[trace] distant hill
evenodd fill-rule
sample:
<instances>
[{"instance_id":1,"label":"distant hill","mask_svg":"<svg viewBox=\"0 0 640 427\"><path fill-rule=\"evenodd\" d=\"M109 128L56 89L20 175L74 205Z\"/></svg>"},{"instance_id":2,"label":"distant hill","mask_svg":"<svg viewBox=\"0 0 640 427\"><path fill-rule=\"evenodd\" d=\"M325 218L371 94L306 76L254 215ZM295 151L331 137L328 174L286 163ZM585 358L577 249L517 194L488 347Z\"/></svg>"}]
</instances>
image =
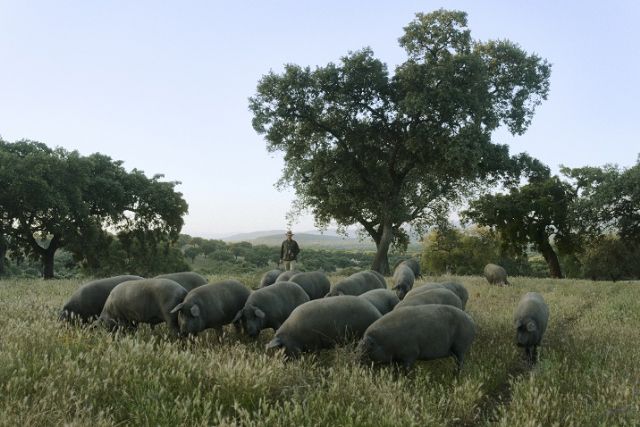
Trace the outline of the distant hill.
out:
<instances>
[{"instance_id":1,"label":"distant hill","mask_svg":"<svg viewBox=\"0 0 640 427\"><path fill-rule=\"evenodd\" d=\"M222 237L221 240L228 242L237 242L244 241L251 242L256 239L271 236L279 235L283 240L286 230L263 230L259 231L244 233L240 233L236 234L226 237Z\"/></svg>"},{"instance_id":2,"label":"distant hill","mask_svg":"<svg viewBox=\"0 0 640 427\"><path fill-rule=\"evenodd\" d=\"M307 232L295 233L294 238L302 248L325 249L355 250L366 251L376 251L376 246L372 239L368 238L361 241L360 239L352 237L344 237L329 231L325 234L320 234L313 232ZM221 239L228 242L246 241L254 245L279 246L285 238L285 230L276 230L274 231L259 231L251 233L246 233L238 234ZM417 243L411 243L408 248L410 252L417 252L421 251L421 245Z\"/></svg>"},{"instance_id":3,"label":"distant hill","mask_svg":"<svg viewBox=\"0 0 640 427\"><path fill-rule=\"evenodd\" d=\"M366 241L360 241L355 238L345 238L341 236L324 235L304 233L295 233L294 238L302 248L327 249L360 250L366 250L375 251L375 244L372 240ZM254 245L279 246L285 238L284 231L269 235L264 235L250 239L245 238L237 240L235 238L240 235L232 236L235 240L227 239L223 239L226 241L246 241ZM249 235L254 233L246 233Z\"/></svg>"}]
</instances>

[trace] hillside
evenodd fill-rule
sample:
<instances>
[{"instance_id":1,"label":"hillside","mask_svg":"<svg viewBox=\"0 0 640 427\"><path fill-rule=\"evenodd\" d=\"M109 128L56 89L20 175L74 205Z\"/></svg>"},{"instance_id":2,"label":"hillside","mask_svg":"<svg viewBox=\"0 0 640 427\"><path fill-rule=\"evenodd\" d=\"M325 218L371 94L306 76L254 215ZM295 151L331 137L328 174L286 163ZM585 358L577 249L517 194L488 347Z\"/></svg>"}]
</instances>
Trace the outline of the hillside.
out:
<instances>
[{"instance_id":1,"label":"hillside","mask_svg":"<svg viewBox=\"0 0 640 427\"><path fill-rule=\"evenodd\" d=\"M370 240L360 241L354 238L345 238L340 236L318 235L303 233L295 234L294 238L302 248L327 249L362 250L366 250L375 251L375 243ZM262 244L269 246L279 246L284 239L283 234L277 234L260 237L248 241L254 245Z\"/></svg>"},{"instance_id":2,"label":"hillside","mask_svg":"<svg viewBox=\"0 0 640 427\"><path fill-rule=\"evenodd\" d=\"M269 236L278 236L283 237L286 231L284 230L263 230L259 231L233 234L232 236L222 237L219 239L228 242L236 242L245 241L250 242L257 239Z\"/></svg>"},{"instance_id":3,"label":"hillside","mask_svg":"<svg viewBox=\"0 0 640 427\"><path fill-rule=\"evenodd\" d=\"M294 238L302 248L350 250L371 251L376 251L376 246L372 239L368 238L363 240L353 237L345 237L338 235L331 231L321 234L318 232L303 232L294 234ZM238 234L221 239L227 242L234 242L245 241L255 245L280 246L284 238L285 230L277 231L260 231L249 233ZM411 252L420 252L422 247L420 243L416 242L412 242L407 249Z\"/></svg>"}]
</instances>

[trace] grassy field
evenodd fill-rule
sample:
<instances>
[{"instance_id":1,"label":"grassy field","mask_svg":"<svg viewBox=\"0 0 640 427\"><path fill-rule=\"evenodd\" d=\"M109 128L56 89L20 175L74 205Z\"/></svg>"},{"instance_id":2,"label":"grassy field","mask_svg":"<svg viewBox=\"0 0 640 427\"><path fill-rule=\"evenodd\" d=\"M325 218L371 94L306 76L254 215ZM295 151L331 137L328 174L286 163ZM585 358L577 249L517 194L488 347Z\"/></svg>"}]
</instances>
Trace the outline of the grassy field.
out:
<instances>
[{"instance_id":1,"label":"grassy field","mask_svg":"<svg viewBox=\"0 0 640 427\"><path fill-rule=\"evenodd\" d=\"M80 284L80 280L60 281L25 280L0 282L0 425L246 425L291 426L295 425L436 426L498 425L503 426L587 426L640 425L640 282L619 283L512 278L512 287L491 287L480 277L459 277L471 292L467 310L477 322L478 334L459 377L455 376L453 359L417 363L408 376L389 367L373 368L358 363L353 346L339 348L286 363L279 354L267 354L264 349L273 332L264 331L257 342L238 335L229 326L221 338L210 330L191 342L171 338L165 326L153 329L143 326L136 333L111 335L101 330L71 327L55 321L59 307ZM522 361L520 350L513 344L512 312L520 296L531 289L542 293L550 307L550 324L543 341L540 363L531 369ZM257 276L236 277L249 285L257 283Z\"/></svg>"}]
</instances>

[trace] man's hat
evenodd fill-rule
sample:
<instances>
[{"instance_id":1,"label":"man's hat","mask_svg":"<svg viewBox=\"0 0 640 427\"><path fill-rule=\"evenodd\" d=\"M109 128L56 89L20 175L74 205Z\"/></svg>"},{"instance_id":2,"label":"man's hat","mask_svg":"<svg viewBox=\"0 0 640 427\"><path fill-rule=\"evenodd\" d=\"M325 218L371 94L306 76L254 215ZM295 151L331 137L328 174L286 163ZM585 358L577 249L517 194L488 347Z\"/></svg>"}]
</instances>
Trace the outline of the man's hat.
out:
<instances>
[{"instance_id":1,"label":"man's hat","mask_svg":"<svg viewBox=\"0 0 640 427\"><path fill-rule=\"evenodd\" d=\"M287 236L291 235L292 237L293 234L289 229L286 233Z\"/></svg>"}]
</instances>

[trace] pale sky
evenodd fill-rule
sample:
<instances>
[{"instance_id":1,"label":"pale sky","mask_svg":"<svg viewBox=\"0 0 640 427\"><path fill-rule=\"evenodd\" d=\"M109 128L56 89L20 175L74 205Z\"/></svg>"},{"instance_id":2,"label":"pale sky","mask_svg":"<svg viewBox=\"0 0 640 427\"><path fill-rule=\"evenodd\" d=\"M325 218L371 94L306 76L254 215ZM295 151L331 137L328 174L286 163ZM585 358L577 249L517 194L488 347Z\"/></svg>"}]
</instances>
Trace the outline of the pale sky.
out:
<instances>
[{"instance_id":1,"label":"pale sky","mask_svg":"<svg viewBox=\"0 0 640 427\"><path fill-rule=\"evenodd\" d=\"M0 135L6 140L31 139L83 153L101 152L123 162L126 169L140 168L149 176L162 172L168 180L183 182L178 188L190 206L183 233L207 237L287 227L285 216L294 193L274 189L283 165L281 156L267 153L265 140L252 129L248 102L261 76L271 70L281 71L285 62L314 67L337 61L348 52L369 46L391 71L407 58L397 41L416 12L429 12L440 8L466 10L473 39L508 39L552 62L550 98L540 106L526 135L514 138L500 131L493 141L510 144L512 154L526 151L557 171L560 164L574 167L612 163L627 167L635 164L640 148L637 104L640 99L640 2L634 1L351 1L306 2L289 0L217 2L211 1L0 1ZM313 230L313 219L307 216L292 225L295 231Z\"/></svg>"}]
</instances>

